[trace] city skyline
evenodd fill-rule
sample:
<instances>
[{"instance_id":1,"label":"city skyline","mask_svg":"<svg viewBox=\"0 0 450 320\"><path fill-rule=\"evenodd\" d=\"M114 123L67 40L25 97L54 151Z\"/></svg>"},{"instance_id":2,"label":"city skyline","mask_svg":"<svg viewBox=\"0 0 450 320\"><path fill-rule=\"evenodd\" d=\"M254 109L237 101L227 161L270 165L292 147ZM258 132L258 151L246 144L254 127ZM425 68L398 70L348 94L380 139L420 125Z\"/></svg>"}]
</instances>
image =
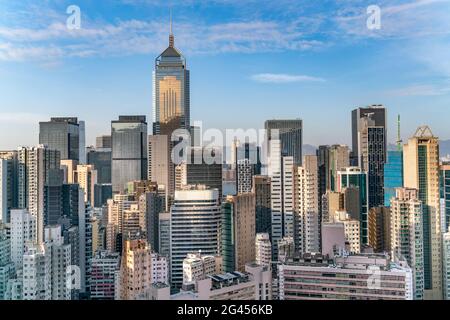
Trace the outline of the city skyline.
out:
<instances>
[{"instance_id":1,"label":"city skyline","mask_svg":"<svg viewBox=\"0 0 450 320\"><path fill-rule=\"evenodd\" d=\"M323 5L282 1L275 6L265 1L254 11L254 1L240 3L233 1L173 1L170 5L155 1L138 1L124 0L95 5L86 1L50 1L38 6L28 1L17 3L0 2L0 86L4 100L0 115L2 136L11 135L12 139L2 139L0 149L14 149L19 145L37 145L38 121L47 121L52 116L75 116L86 122L87 145L94 144L94 137L109 133L110 121L124 114L146 114L151 129L152 99L152 72L155 56L165 49L169 30L169 8L173 10L176 45L187 58L188 68L194 71L191 76L191 120L202 120L205 128L262 128L267 119L302 119L304 123L304 142L311 145L342 143L350 145L351 137L349 114L354 108L383 103L387 109L388 144L396 141L396 114L402 115L402 137L405 142L424 121L443 140L450 138L450 132L444 122L445 108L450 102L450 68L445 55L450 24L444 13L450 2L443 0L409 1L378 1L382 17L380 30L368 30L366 25L368 1L356 1L350 4L339 4L326 0ZM65 25L68 15L65 10L73 3L81 8L81 30L67 30ZM426 118L415 116L424 110L428 112ZM431 13L434 19L422 18ZM235 117L236 112L244 116Z\"/></svg>"}]
</instances>

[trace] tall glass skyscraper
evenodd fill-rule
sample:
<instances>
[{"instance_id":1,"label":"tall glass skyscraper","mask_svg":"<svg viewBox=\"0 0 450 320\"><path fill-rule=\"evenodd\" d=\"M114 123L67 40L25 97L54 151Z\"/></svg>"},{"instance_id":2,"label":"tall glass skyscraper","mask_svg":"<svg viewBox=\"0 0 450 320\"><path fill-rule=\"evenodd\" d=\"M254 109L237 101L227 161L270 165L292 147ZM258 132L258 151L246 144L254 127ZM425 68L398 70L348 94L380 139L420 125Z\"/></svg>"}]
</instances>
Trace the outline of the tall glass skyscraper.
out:
<instances>
[{"instance_id":1,"label":"tall glass skyscraper","mask_svg":"<svg viewBox=\"0 0 450 320\"><path fill-rule=\"evenodd\" d=\"M384 206L389 207L391 198L396 196L396 192L395 189L398 188L403 187L403 151L387 151L387 161L384 167Z\"/></svg>"},{"instance_id":2,"label":"tall glass skyscraper","mask_svg":"<svg viewBox=\"0 0 450 320\"><path fill-rule=\"evenodd\" d=\"M440 197L443 202L443 212L441 213L443 221L443 233L447 232L450 226L450 163L445 161L440 167Z\"/></svg>"},{"instance_id":3,"label":"tall glass skyscraper","mask_svg":"<svg viewBox=\"0 0 450 320\"><path fill-rule=\"evenodd\" d=\"M359 189L360 207L360 219L361 240L361 244L368 244L368 184L367 173L363 171L358 167L349 167L338 172L338 191L342 192L344 188L349 188L351 187Z\"/></svg>"},{"instance_id":4,"label":"tall glass skyscraper","mask_svg":"<svg viewBox=\"0 0 450 320\"><path fill-rule=\"evenodd\" d=\"M281 156L286 157L293 157L295 166L302 166L302 143L303 121L300 119L295 119L293 120L269 120L265 122L265 126L266 134L268 135L267 140L267 151L270 152L270 141L274 139L279 139L281 142ZM277 129L278 131L279 137L274 136Z\"/></svg>"},{"instance_id":5,"label":"tall glass skyscraper","mask_svg":"<svg viewBox=\"0 0 450 320\"><path fill-rule=\"evenodd\" d=\"M174 46L174 38L171 27L169 39L169 47L156 58L155 65L155 69L153 73L153 135L167 135L170 137L173 131L179 128L190 130L190 74L186 64L186 60L182 54Z\"/></svg>"},{"instance_id":6,"label":"tall glass skyscraper","mask_svg":"<svg viewBox=\"0 0 450 320\"><path fill-rule=\"evenodd\" d=\"M69 159L80 161L80 145L84 145L84 141L80 138L80 125L76 117L62 117L60 118L53 118L48 122L39 122L39 144L46 145L51 150L56 150L60 152L61 158L63 160ZM84 138L84 133L82 131L81 138ZM82 128L84 131L84 122Z\"/></svg>"},{"instance_id":7,"label":"tall glass skyscraper","mask_svg":"<svg viewBox=\"0 0 450 320\"><path fill-rule=\"evenodd\" d=\"M147 179L147 125L145 116L119 116L119 120L112 121L111 125L112 147L112 185L113 193L119 193L124 191L127 183L131 181Z\"/></svg>"},{"instance_id":8,"label":"tall glass skyscraper","mask_svg":"<svg viewBox=\"0 0 450 320\"><path fill-rule=\"evenodd\" d=\"M367 172L368 178L369 197L368 202L369 208L380 206L384 204L384 165L386 161L387 141L387 136L386 121L387 117L386 108L381 105L374 105L369 107L359 108L352 111L352 165L360 167L363 171Z\"/></svg>"}]
</instances>

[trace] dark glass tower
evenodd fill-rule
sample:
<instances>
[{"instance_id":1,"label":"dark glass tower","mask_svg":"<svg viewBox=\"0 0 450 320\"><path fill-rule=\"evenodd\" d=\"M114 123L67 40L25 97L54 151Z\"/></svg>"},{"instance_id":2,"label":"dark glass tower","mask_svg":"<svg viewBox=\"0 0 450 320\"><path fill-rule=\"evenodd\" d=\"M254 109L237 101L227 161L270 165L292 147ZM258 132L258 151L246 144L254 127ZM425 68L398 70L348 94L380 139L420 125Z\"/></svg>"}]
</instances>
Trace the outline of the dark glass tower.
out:
<instances>
[{"instance_id":1,"label":"dark glass tower","mask_svg":"<svg viewBox=\"0 0 450 320\"><path fill-rule=\"evenodd\" d=\"M269 120L265 122L265 129L268 136L267 143L267 149L265 150L270 150L268 146L271 140L276 139L275 135L278 129L279 138L278 138L281 142L281 156L292 156L294 159L294 165L301 166L302 164L302 147L303 139L302 141L303 124L302 120L298 119L293 120Z\"/></svg>"},{"instance_id":2,"label":"dark glass tower","mask_svg":"<svg viewBox=\"0 0 450 320\"><path fill-rule=\"evenodd\" d=\"M119 120L112 121L111 127L112 145L112 174L111 176L113 193L117 193L124 192L127 183L131 181L147 179L147 125L145 116L119 116Z\"/></svg>"},{"instance_id":3,"label":"dark glass tower","mask_svg":"<svg viewBox=\"0 0 450 320\"><path fill-rule=\"evenodd\" d=\"M39 132L39 143L45 145L50 149L59 151L62 160L70 159L80 161L80 126L77 117L63 117L61 118L53 118L48 122L39 122L40 129Z\"/></svg>"}]
</instances>

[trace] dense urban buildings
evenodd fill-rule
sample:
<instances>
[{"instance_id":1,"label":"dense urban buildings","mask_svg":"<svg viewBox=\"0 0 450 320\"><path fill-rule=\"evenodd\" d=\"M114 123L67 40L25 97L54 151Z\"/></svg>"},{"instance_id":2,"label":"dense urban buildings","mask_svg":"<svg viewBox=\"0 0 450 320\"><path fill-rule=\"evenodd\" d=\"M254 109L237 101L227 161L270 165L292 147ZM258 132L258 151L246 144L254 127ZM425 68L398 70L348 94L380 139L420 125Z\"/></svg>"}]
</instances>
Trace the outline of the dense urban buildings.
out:
<instances>
[{"instance_id":1,"label":"dense urban buildings","mask_svg":"<svg viewBox=\"0 0 450 320\"><path fill-rule=\"evenodd\" d=\"M351 118L351 132L352 147L339 143L328 136L328 143L306 151L303 146L304 128L314 125L299 118L266 120L261 141L235 136L229 141L214 141L214 137L203 135L201 123L191 122L190 75L185 58L176 47L171 29L168 47L156 58L153 75L153 119L150 130L145 115L122 115L100 120L111 123L111 132L96 137L95 146L86 146L86 124L75 117L52 117L49 122L39 122L39 144L0 151L0 300L377 300L413 300L450 299L450 163L439 156L440 142L428 126L421 127L403 146L399 123L395 151L389 142L387 109L382 104L356 108L347 115Z\"/></svg>"}]
</instances>

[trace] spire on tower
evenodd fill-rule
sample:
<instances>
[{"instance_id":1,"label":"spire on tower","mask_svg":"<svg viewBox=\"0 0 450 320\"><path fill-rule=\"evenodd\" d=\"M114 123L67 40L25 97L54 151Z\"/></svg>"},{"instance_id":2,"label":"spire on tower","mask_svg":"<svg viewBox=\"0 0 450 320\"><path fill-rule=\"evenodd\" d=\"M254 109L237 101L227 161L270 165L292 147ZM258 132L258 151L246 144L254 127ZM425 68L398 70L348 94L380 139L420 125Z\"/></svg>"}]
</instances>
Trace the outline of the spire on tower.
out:
<instances>
[{"instance_id":1,"label":"spire on tower","mask_svg":"<svg viewBox=\"0 0 450 320\"><path fill-rule=\"evenodd\" d=\"M170 11L170 25L169 42L169 47L174 47L174 39L173 30L172 13L172 8Z\"/></svg>"},{"instance_id":2,"label":"spire on tower","mask_svg":"<svg viewBox=\"0 0 450 320\"><path fill-rule=\"evenodd\" d=\"M400 114L398 115L397 124L397 147L398 151L402 151L402 142L403 142L401 138L401 129Z\"/></svg>"}]
</instances>

